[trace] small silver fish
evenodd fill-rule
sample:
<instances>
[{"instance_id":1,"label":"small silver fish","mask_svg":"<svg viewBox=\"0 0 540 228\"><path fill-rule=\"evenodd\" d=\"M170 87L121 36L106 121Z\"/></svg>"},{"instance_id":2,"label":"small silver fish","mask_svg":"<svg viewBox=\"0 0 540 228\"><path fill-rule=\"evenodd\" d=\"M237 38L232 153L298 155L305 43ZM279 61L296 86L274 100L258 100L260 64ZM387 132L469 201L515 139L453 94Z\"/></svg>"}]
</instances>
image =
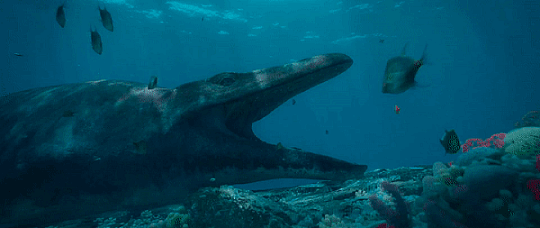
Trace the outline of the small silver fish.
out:
<instances>
[{"instance_id":1,"label":"small silver fish","mask_svg":"<svg viewBox=\"0 0 540 228\"><path fill-rule=\"evenodd\" d=\"M95 31L91 29L91 40L92 48L97 54L101 55L102 53L102 42L101 37L97 31L96 29Z\"/></svg>"},{"instance_id":2,"label":"small silver fish","mask_svg":"<svg viewBox=\"0 0 540 228\"><path fill-rule=\"evenodd\" d=\"M148 85L148 89L150 90L155 88L157 86L158 78L155 76L151 76L150 81Z\"/></svg>"},{"instance_id":3,"label":"small silver fish","mask_svg":"<svg viewBox=\"0 0 540 228\"><path fill-rule=\"evenodd\" d=\"M63 4L57 8L56 15L56 20L61 27L64 28L65 26L66 21L64 9L64 5L65 3Z\"/></svg>"},{"instance_id":4,"label":"small silver fish","mask_svg":"<svg viewBox=\"0 0 540 228\"><path fill-rule=\"evenodd\" d=\"M394 57L387 61L387 65L385 70L383 83L382 92L385 93L397 94L405 92L416 84L415 77L419 69L424 63L426 56L426 52L427 44L422 56L418 61L412 58L413 57L406 56L406 50L407 44L406 44L400 56Z\"/></svg>"},{"instance_id":5,"label":"small silver fish","mask_svg":"<svg viewBox=\"0 0 540 228\"><path fill-rule=\"evenodd\" d=\"M100 15L103 26L108 30L112 32L113 32L113 23L111 14L107 11L105 7L102 10L98 5L99 12L100 10Z\"/></svg>"},{"instance_id":6,"label":"small silver fish","mask_svg":"<svg viewBox=\"0 0 540 228\"><path fill-rule=\"evenodd\" d=\"M451 154L455 154L456 153L461 149L461 145L458 137L456 133L452 128L449 132L445 130L445 134L443 136L440 140L440 142L445 149L445 153Z\"/></svg>"}]
</instances>

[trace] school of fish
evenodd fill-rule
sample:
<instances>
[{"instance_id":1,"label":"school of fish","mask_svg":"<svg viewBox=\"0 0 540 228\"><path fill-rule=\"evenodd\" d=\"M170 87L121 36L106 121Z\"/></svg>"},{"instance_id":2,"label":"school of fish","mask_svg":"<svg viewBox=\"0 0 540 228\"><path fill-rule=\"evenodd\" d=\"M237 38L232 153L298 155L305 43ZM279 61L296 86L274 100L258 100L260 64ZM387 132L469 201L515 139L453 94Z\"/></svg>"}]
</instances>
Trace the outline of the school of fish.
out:
<instances>
[{"instance_id":1,"label":"school of fish","mask_svg":"<svg viewBox=\"0 0 540 228\"><path fill-rule=\"evenodd\" d=\"M92 48L97 54L101 55L103 51L103 45L101 37L97 30L97 28L95 29L90 28L91 42ZM100 16L103 27L113 33L113 22L112 17L105 7L102 9L98 5L98 9L100 13ZM64 3L58 7L56 11L56 20L62 29L66 24L65 3Z\"/></svg>"}]
</instances>

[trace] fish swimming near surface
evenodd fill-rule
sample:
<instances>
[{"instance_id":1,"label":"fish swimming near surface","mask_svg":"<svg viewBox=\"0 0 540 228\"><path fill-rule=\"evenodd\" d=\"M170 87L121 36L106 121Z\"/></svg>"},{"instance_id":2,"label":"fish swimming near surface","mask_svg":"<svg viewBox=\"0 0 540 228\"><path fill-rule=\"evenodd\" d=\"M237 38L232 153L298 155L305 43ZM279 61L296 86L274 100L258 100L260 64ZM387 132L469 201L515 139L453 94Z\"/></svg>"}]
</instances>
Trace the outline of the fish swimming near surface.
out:
<instances>
[{"instance_id":1,"label":"fish swimming near surface","mask_svg":"<svg viewBox=\"0 0 540 228\"><path fill-rule=\"evenodd\" d=\"M127 210L134 208L155 207L185 202L188 196L200 188L253 182L279 178L299 178L337 180L361 178L368 167L322 155L275 145L260 140L252 131L252 123L260 120L291 98L346 71L354 62L347 55L335 53L316 56L289 64L242 73L221 73L204 80L187 83L174 88L148 88L148 84L124 81L104 80L39 88L8 94L0 100L0 181L3 192L0 196L0 224L17 224L22 227L38 226L43 227L49 224L118 209ZM66 109L76 114L68 118L60 118Z\"/></svg>"},{"instance_id":2,"label":"fish swimming near surface","mask_svg":"<svg viewBox=\"0 0 540 228\"><path fill-rule=\"evenodd\" d=\"M65 3L63 4L57 8L56 15L56 20L61 27L64 28L65 26L66 20L65 16L64 7Z\"/></svg>"},{"instance_id":3,"label":"fish swimming near surface","mask_svg":"<svg viewBox=\"0 0 540 228\"><path fill-rule=\"evenodd\" d=\"M112 32L113 32L113 22L111 14L108 12L106 8L102 9L98 6L98 8L100 12L101 21L104 27L108 30Z\"/></svg>"},{"instance_id":4,"label":"fish swimming near surface","mask_svg":"<svg viewBox=\"0 0 540 228\"><path fill-rule=\"evenodd\" d=\"M92 30L91 28L91 42L92 48L97 54L101 55L103 50L101 37L97 30Z\"/></svg>"},{"instance_id":5,"label":"fish swimming near surface","mask_svg":"<svg viewBox=\"0 0 540 228\"><path fill-rule=\"evenodd\" d=\"M407 44L406 44L400 56L394 57L387 61L387 65L385 70L382 91L384 93L397 94L405 92L416 84L415 77L419 69L425 62L427 45L424 50L422 57L418 60L413 59L412 57L406 56L406 52Z\"/></svg>"},{"instance_id":6,"label":"fish swimming near surface","mask_svg":"<svg viewBox=\"0 0 540 228\"><path fill-rule=\"evenodd\" d=\"M148 90L156 88L157 86L158 79L157 76L151 76L150 81L148 85L148 89L150 89Z\"/></svg>"},{"instance_id":7,"label":"fish swimming near surface","mask_svg":"<svg viewBox=\"0 0 540 228\"><path fill-rule=\"evenodd\" d=\"M444 148L445 150L445 154L455 154L461 149L461 145L458 136L455 131L452 128L449 132L445 130L445 134L443 136L440 140L440 142Z\"/></svg>"}]
</instances>

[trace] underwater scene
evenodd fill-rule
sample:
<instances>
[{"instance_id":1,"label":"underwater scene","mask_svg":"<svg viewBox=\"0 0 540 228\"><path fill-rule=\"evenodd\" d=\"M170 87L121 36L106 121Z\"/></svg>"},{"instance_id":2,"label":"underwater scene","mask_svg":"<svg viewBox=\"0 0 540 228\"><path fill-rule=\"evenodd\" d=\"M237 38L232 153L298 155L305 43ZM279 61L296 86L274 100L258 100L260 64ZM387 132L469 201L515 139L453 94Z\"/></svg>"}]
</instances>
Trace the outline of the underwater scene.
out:
<instances>
[{"instance_id":1,"label":"underwater scene","mask_svg":"<svg viewBox=\"0 0 540 228\"><path fill-rule=\"evenodd\" d=\"M537 228L540 223L540 0L95 0L0 0L3 51L0 77L0 228L44 227L51 228L117 228L122 227L193 228Z\"/></svg>"}]
</instances>

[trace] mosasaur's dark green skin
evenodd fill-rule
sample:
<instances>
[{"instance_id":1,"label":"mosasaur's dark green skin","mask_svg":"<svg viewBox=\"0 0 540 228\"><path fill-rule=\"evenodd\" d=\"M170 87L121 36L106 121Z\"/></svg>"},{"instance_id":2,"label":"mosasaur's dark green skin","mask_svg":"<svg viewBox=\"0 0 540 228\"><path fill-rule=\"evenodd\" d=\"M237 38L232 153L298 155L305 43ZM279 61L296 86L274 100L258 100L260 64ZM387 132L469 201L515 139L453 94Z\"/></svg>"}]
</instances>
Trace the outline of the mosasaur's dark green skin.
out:
<instances>
[{"instance_id":1,"label":"mosasaur's dark green skin","mask_svg":"<svg viewBox=\"0 0 540 228\"><path fill-rule=\"evenodd\" d=\"M259 140L252 132L252 123L264 117L288 99L345 71L352 65L352 60L344 54L326 54L281 66L252 71L247 73L222 73L205 80L188 83L172 89L156 87L149 90L147 84L122 81L98 81L41 88L14 93L0 99L0 184L3 192L0 196L0 224L44 225L48 223L121 208L155 206L182 202L186 195L201 187L251 182L276 178L304 178L341 180L361 177L367 167L304 151L277 147Z\"/></svg>"}]
</instances>

